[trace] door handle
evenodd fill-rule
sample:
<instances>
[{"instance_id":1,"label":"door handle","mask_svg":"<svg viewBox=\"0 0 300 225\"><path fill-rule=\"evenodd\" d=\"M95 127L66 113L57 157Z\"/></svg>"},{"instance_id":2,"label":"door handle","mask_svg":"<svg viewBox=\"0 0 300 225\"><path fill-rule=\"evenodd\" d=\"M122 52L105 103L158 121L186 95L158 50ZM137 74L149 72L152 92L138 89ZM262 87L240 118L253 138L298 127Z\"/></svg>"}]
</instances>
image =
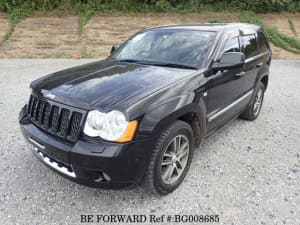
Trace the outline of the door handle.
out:
<instances>
[{"instance_id":1,"label":"door handle","mask_svg":"<svg viewBox=\"0 0 300 225\"><path fill-rule=\"evenodd\" d=\"M236 76L241 76L245 75L245 72L243 71L241 72L236 74Z\"/></svg>"},{"instance_id":2,"label":"door handle","mask_svg":"<svg viewBox=\"0 0 300 225\"><path fill-rule=\"evenodd\" d=\"M262 61L261 63L256 64L257 69L258 68L262 66L263 65Z\"/></svg>"}]
</instances>

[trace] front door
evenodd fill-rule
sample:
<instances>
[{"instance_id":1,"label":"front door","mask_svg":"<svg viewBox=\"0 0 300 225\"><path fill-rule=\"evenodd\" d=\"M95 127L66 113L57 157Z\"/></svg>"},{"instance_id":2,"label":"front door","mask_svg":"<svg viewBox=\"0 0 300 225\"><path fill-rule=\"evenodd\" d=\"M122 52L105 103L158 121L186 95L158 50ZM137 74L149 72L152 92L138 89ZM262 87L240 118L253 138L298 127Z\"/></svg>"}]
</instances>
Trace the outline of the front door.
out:
<instances>
[{"instance_id":1,"label":"front door","mask_svg":"<svg viewBox=\"0 0 300 225\"><path fill-rule=\"evenodd\" d=\"M208 132L212 131L220 126L230 119L240 108L240 103L243 99L243 95L245 91L243 83L244 83L244 74L245 76L244 66L233 69L221 71L216 71L211 77L210 75L211 80L209 81L208 90L207 89L208 95L207 109L208 113ZM223 52L241 52L239 37L237 36L229 41L226 45Z\"/></svg>"}]
</instances>

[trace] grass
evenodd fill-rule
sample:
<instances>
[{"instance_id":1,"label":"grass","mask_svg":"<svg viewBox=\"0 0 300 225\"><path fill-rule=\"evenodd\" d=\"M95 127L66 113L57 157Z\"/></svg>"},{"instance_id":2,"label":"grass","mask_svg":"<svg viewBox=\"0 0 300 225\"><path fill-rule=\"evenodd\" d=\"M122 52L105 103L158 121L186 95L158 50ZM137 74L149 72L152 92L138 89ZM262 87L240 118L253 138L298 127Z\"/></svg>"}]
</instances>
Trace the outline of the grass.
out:
<instances>
[{"instance_id":1,"label":"grass","mask_svg":"<svg viewBox=\"0 0 300 225\"><path fill-rule=\"evenodd\" d=\"M77 9L79 15L78 18L78 34L80 37L83 33L83 29L84 27L88 22L91 18L94 13L95 12L93 7L89 4L78 4Z\"/></svg>"},{"instance_id":2,"label":"grass","mask_svg":"<svg viewBox=\"0 0 300 225\"><path fill-rule=\"evenodd\" d=\"M0 41L0 45L1 45L10 38L10 37L14 31L16 25L23 19L29 15L32 11L30 7L26 6L25 6L21 8L11 8L9 9L8 18L10 25L8 30L5 34L4 36Z\"/></svg>"},{"instance_id":3,"label":"grass","mask_svg":"<svg viewBox=\"0 0 300 225\"><path fill-rule=\"evenodd\" d=\"M80 58L92 58L92 56L89 50L86 46L84 46L80 48L79 52Z\"/></svg>"},{"instance_id":4,"label":"grass","mask_svg":"<svg viewBox=\"0 0 300 225\"><path fill-rule=\"evenodd\" d=\"M290 27L291 31L293 32L295 36L298 36L296 30L295 25L291 18L288 18L288 20Z\"/></svg>"},{"instance_id":5,"label":"grass","mask_svg":"<svg viewBox=\"0 0 300 225\"><path fill-rule=\"evenodd\" d=\"M229 23L230 21L218 19L211 19L210 18L209 23Z\"/></svg>"},{"instance_id":6,"label":"grass","mask_svg":"<svg viewBox=\"0 0 300 225\"><path fill-rule=\"evenodd\" d=\"M181 17L181 21L182 23L186 23L186 14L182 14Z\"/></svg>"}]
</instances>

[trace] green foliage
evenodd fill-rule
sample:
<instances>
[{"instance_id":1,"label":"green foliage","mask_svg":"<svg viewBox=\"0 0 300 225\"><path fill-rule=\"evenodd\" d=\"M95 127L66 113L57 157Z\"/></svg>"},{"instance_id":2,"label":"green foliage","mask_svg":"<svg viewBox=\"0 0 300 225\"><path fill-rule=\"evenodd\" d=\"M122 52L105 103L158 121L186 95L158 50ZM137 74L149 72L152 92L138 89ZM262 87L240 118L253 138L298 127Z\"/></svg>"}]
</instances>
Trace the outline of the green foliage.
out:
<instances>
[{"instance_id":1,"label":"green foliage","mask_svg":"<svg viewBox=\"0 0 300 225\"><path fill-rule=\"evenodd\" d=\"M79 36L81 36L83 32L83 28L88 22L94 13L94 9L90 4L86 4L78 3L76 6L76 8L78 12L79 15L78 20L78 32Z\"/></svg>"},{"instance_id":2,"label":"green foliage","mask_svg":"<svg viewBox=\"0 0 300 225\"><path fill-rule=\"evenodd\" d=\"M258 18L254 12L250 11L244 11L240 13L240 21L244 23L247 23L256 24L262 27L264 27L265 26L263 22L260 18Z\"/></svg>"},{"instance_id":3,"label":"green foliage","mask_svg":"<svg viewBox=\"0 0 300 225\"><path fill-rule=\"evenodd\" d=\"M209 23L228 23L228 21L217 19L211 19L210 18Z\"/></svg>"},{"instance_id":4,"label":"green foliage","mask_svg":"<svg viewBox=\"0 0 300 225\"><path fill-rule=\"evenodd\" d=\"M172 11L173 7L171 5L169 1L165 0L159 0L155 3L155 7L157 11L163 12L167 12Z\"/></svg>"},{"instance_id":5,"label":"green foliage","mask_svg":"<svg viewBox=\"0 0 300 225\"><path fill-rule=\"evenodd\" d=\"M10 24L9 30L5 33L4 37L0 40L0 45L1 45L10 38L10 37L14 31L16 24L21 20L28 16L32 11L31 5L27 3L22 6L24 7L15 7L17 8L11 7L9 4L7 7L8 13L8 17ZM1 3L0 5L1 7Z\"/></svg>"},{"instance_id":6,"label":"green foliage","mask_svg":"<svg viewBox=\"0 0 300 225\"><path fill-rule=\"evenodd\" d=\"M288 20L290 27L291 31L293 32L296 37L297 35L297 34L294 22L290 19L292 18L288 18Z\"/></svg>"},{"instance_id":7,"label":"green foliage","mask_svg":"<svg viewBox=\"0 0 300 225\"><path fill-rule=\"evenodd\" d=\"M254 11L252 12L259 13L277 12L284 11L296 11L300 9L299 1L291 0L241 0L243 1L236 0L232 0L231 2L233 6L241 10Z\"/></svg>"},{"instance_id":8,"label":"green foliage","mask_svg":"<svg viewBox=\"0 0 300 225\"><path fill-rule=\"evenodd\" d=\"M0 41L0 46L6 41L9 39L12 34L14 30L14 27L12 26L10 26L8 31L6 32L4 36Z\"/></svg>"},{"instance_id":9,"label":"green foliage","mask_svg":"<svg viewBox=\"0 0 300 225\"><path fill-rule=\"evenodd\" d=\"M91 6L95 11L107 12L111 13L116 11L129 12L148 12L152 11L163 12L180 12L184 13L191 12L200 12L204 10L225 11L223 10L230 11L242 10L253 11L257 13L277 12L284 11L292 11L290 12L300 11L300 0L228 0L224 1L216 0L0 0L0 11L4 11L8 12L10 8L20 8L24 5L29 5L32 9L41 11L52 10L59 10L63 8L69 9L69 5L72 9L76 9L78 4L84 7L87 4Z\"/></svg>"},{"instance_id":10,"label":"green foliage","mask_svg":"<svg viewBox=\"0 0 300 225\"><path fill-rule=\"evenodd\" d=\"M30 6L23 6L25 7L15 8L9 8L8 13L8 18L10 22L12 25L16 25L19 21L26 17L31 13L32 9L31 10Z\"/></svg>"},{"instance_id":11,"label":"green foliage","mask_svg":"<svg viewBox=\"0 0 300 225\"><path fill-rule=\"evenodd\" d=\"M92 58L92 56L89 50L86 46L82 46L84 47L80 48L79 52L80 58Z\"/></svg>"}]
</instances>

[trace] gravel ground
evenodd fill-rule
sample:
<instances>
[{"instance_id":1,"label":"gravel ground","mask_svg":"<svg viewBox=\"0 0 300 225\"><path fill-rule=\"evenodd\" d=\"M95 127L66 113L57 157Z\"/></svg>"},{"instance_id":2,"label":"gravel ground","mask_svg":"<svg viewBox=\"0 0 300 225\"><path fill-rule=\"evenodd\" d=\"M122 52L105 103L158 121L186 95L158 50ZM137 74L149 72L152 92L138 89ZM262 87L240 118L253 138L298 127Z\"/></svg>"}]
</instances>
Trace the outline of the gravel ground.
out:
<instances>
[{"instance_id":1,"label":"gravel ground","mask_svg":"<svg viewBox=\"0 0 300 225\"><path fill-rule=\"evenodd\" d=\"M160 197L151 195L141 188L135 187L115 191L90 188L76 184L65 179L48 169L38 161L21 135L18 124L17 117L20 108L29 98L29 82L42 75L65 68L85 63L92 60L38 59L29 60L0 60L0 116L1 120L0 139L0 224L80 224L80 214L132 214L161 215L188 214L195 215L216 214L220 215L220 224L283 224L296 225L300 224L300 92L300 61L273 61L269 88L266 94L263 108L260 117L254 122L248 122L241 120L235 120L206 140L201 146L201 150L195 152L192 165L187 177L178 190L168 196ZM173 224L169 222L156 224Z\"/></svg>"}]
</instances>

